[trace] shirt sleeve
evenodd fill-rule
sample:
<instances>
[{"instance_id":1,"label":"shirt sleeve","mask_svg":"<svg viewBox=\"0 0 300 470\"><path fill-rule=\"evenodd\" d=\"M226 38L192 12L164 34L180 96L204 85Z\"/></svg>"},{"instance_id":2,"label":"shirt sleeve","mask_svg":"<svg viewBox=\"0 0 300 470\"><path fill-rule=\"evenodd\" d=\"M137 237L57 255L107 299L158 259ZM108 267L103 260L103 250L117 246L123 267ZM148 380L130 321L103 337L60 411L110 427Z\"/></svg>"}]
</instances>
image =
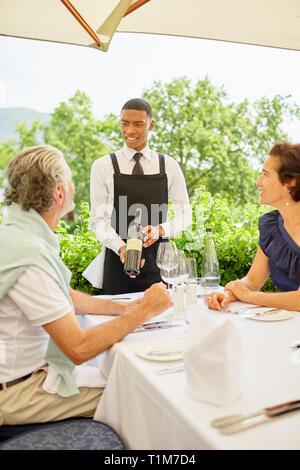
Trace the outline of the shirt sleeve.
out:
<instances>
[{"instance_id":1,"label":"shirt sleeve","mask_svg":"<svg viewBox=\"0 0 300 470\"><path fill-rule=\"evenodd\" d=\"M113 208L113 203L109 201L109 198L107 182L109 177L106 165L106 157L102 157L93 163L91 170L90 181L91 216L90 228L102 245L113 250L117 254L120 247L125 246L124 242L111 225L111 221L110 221Z\"/></svg>"},{"instance_id":2,"label":"shirt sleeve","mask_svg":"<svg viewBox=\"0 0 300 470\"><path fill-rule=\"evenodd\" d=\"M9 291L8 295L24 314L33 326L39 326L58 319L74 310L73 307L68 300L56 281L41 269L35 266L30 266L22 274L13 286Z\"/></svg>"},{"instance_id":3,"label":"shirt sleeve","mask_svg":"<svg viewBox=\"0 0 300 470\"><path fill-rule=\"evenodd\" d=\"M192 222L192 209L189 200L185 179L179 164L174 158L165 156L166 166L166 171L168 179L168 195L171 200L174 207L174 218L166 221L165 223L161 224L165 232L164 237L171 237L187 228Z\"/></svg>"}]
</instances>

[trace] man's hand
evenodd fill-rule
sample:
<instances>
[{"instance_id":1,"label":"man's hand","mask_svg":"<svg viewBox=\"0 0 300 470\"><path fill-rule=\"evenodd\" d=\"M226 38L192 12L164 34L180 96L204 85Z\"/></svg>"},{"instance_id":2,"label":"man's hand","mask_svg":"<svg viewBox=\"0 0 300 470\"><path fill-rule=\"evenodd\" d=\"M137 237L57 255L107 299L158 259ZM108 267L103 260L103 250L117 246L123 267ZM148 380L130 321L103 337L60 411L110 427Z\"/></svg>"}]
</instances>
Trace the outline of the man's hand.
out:
<instances>
[{"instance_id":1,"label":"man's hand","mask_svg":"<svg viewBox=\"0 0 300 470\"><path fill-rule=\"evenodd\" d=\"M120 261L124 264L126 259L126 247L124 244L118 251L120 257ZM145 263L145 259L142 259L141 262L141 267L142 269ZM131 278L136 278L136 276L132 275L133 276L128 276Z\"/></svg>"},{"instance_id":2,"label":"man's hand","mask_svg":"<svg viewBox=\"0 0 300 470\"><path fill-rule=\"evenodd\" d=\"M145 291L144 296L140 305L143 305L149 313L148 320L154 316L158 315L166 310L171 307L172 307L173 303L168 292L164 283L160 282L153 285Z\"/></svg>"},{"instance_id":3,"label":"man's hand","mask_svg":"<svg viewBox=\"0 0 300 470\"><path fill-rule=\"evenodd\" d=\"M145 236L143 240L144 247L146 248L150 246L154 243L161 237L164 235L164 230L161 225L155 226L148 225L143 228L142 232Z\"/></svg>"},{"instance_id":4,"label":"man's hand","mask_svg":"<svg viewBox=\"0 0 300 470\"><path fill-rule=\"evenodd\" d=\"M126 247L125 245L121 247L118 251L120 257L120 261L124 264L125 263L126 255Z\"/></svg>"}]
</instances>

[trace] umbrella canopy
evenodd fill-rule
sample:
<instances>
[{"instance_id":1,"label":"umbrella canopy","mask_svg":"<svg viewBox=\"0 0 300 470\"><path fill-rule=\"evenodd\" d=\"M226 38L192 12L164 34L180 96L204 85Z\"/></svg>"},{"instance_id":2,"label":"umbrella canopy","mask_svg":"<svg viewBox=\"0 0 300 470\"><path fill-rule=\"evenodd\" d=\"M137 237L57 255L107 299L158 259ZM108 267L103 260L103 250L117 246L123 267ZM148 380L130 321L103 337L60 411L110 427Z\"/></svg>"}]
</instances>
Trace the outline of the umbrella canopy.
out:
<instances>
[{"instance_id":1,"label":"umbrella canopy","mask_svg":"<svg viewBox=\"0 0 300 470\"><path fill-rule=\"evenodd\" d=\"M0 0L0 34L4 35L83 45L106 51L114 31L138 33L161 34L210 39L291 49L300 50L300 0L70 0ZM83 21L82 23L71 10L72 5ZM129 14L128 8L134 10Z\"/></svg>"}]
</instances>

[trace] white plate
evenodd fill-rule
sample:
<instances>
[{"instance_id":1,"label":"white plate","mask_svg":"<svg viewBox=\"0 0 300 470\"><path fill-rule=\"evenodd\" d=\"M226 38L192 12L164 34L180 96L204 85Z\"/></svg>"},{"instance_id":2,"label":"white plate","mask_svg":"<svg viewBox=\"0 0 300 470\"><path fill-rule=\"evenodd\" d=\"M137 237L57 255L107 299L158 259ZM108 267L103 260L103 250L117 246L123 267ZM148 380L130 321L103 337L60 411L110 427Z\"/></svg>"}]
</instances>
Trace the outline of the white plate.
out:
<instances>
[{"instance_id":1,"label":"white plate","mask_svg":"<svg viewBox=\"0 0 300 470\"><path fill-rule=\"evenodd\" d=\"M142 344L136 348L136 355L147 360L165 362L174 361L182 359L183 349L183 340L165 340L163 341L155 341ZM160 352L166 351L166 354L148 354L153 351L162 351ZM171 351L174 350L174 353L167 353L167 351Z\"/></svg>"},{"instance_id":2,"label":"white plate","mask_svg":"<svg viewBox=\"0 0 300 470\"><path fill-rule=\"evenodd\" d=\"M289 319L292 317L292 313L288 311L284 310L277 310L275 311L267 311L264 313L260 315L250 317L245 317L252 320L265 321L280 321Z\"/></svg>"}]
</instances>

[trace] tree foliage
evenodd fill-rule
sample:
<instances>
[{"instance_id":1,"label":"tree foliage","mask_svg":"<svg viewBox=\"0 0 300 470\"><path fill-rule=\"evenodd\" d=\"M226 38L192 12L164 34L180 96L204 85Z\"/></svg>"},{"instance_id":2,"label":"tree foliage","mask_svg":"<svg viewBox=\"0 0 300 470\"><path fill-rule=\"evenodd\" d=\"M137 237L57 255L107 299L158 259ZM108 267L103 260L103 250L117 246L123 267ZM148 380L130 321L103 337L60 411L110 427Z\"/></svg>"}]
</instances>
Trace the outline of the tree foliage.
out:
<instances>
[{"instance_id":1,"label":"tree foliage","mask_svg":"<svg viewBox=\"0 0 300 470\"><path fill-rule=\"evenodd\" d=\"M190 195L196 187L202 184L213 194L218 193L232 202L243 204L256 200L255 182L257 175L256 169L265 158L269 149L276 142L289 139L282 127L287 118L300 117L299 107L290 102L290 97L275 96L272 100L265 97L251 105L247 99L240 103L230 102L228 96L223 87L219 88L213 86L209 79L199 80L194 86L189 78L183 77L167 83L155 82L152 88L144 92L143 96L152 106L156 124L151 141L152 147L173 156L180 164L185 175Z\"/></svg>"},{"instance_id":2,"label":"tree foliage","mask_svg":"<svg viewBox=\"0 0 300 470\"><path fill-rule=\"evenodd\" d=\"M157 80L150 89L144 91L143 96L152 106L155 126L151 136L151 147L157 151L171 155L178 161L184 173L190 196L199 185L204 185L211 194L218 194L235 204L244 204L258 200L255 184L258 175L257 171L271 147L274 143L289 139L283 128L285 122L300 118L299 106L291 102L290 97L277 95L272 99L264 97L252 104L246 99L239 103L230 102L228 95L223 87L216 88L207 77L193 84L187 77L181 77L166 83ZM108 142L112 147L118 148L120 144L120 134L118 130L118 117L111 114L105 128Z\"/></svg>"},{"instance_id":3,"label":"tree foliage","mask_svg":"<svg viewBox=\"0 0 300 470\"><path fill-rule=\"evenodd\" d=\"M73 97L66 102L61 103L53 112L50 123L44 126L44 140L45 142L58 148L62 151L72 170L74 185L75 183L75 202L78 209L80 206L80 201L89 201L89 186L90 172L93 161L107 153L109 149L102 141L101 136L102 123L94 117L92 110L92 103L88 96L84 93L77 91Z\"/></svg>"},{"instance_id":4,"label":"tree foliage","mask_svg":"<svg viewBox=\"0 0 300 470\"><path fill-rule=\"evenodd\" d=\"M272 99L264 97L252 104L245 100L239 103L231 102L223 87L216 88L207 77L194 83L186 77L179 77L167 83L156 81L150 89L144 91L143 96L152 105L155 122L155 128L152 132L150 143L153 149L173 156L179 163L185 176L190 197L200 184L213 195L218 194L236 206L257 201L257 192L255 186L257 171L272 145L277 142L289 139L282 127L289 121L300 118L299 106L291 102L290 97L277 95ZM51 121L43 126L36 120L29 129L26 123L16 125L18 140L3 142L0 146L0 170L5 168L7 163L16 151L26 146L35 145L39 142L46 142L61 149L71 167L75 184L75 202L78 210L81 201L89 201L89 183L91 166L94 160L122 146L123 142L119 127L119 117L111 113L103 120L96 119L93 113L91 99L83 92L77 91L74 96L67 101L59 104L52 114Z\"/></svg>"}]
</instances>

